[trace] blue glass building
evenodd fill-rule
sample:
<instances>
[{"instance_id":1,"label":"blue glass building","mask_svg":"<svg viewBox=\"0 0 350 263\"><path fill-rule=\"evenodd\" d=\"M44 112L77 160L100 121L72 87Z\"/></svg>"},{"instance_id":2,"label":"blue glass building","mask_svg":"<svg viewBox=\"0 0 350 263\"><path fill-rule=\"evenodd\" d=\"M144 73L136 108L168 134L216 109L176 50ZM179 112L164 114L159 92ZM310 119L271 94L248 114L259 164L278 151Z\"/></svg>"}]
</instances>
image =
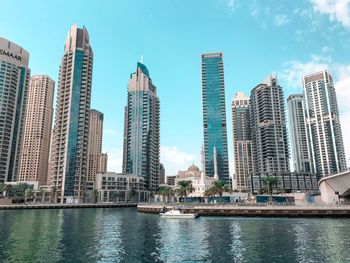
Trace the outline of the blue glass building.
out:
<instances>
[{"instance_id":1,"label":"blue glass building","mask_svg":"<svg viewBox=\"0 0 350 263\"><path fill-rule=\"evenodd\" d=\"M214 146L216 150L217 174L218 178L229 183L229 165L227 139L226 113L225 100L224 74L223 59L223 53L210 53L201 55L202 65L202 88L203 110L204 147L205 157L205 175L214 177L215 168L214 167Z\"/></svg>"},{"instance_id":2,"label":"blue glass building","mask_svg":"<svg viewBox=\"0 0 350 263\"><path fill-rule=\"evenodd\" d=\"M146 66L141 63L137 63L136 72L131 74L128 84L128 92L127 105L125 109L124 136L123 159L123 173L144 177L147 189L151 191L157 190L159 183L160 161L159 163L160 153L160 103L157 94L157 88L153 84Z\"/></svg>"},{"instance_id":3,"label":"blue glass building","mask_svg":"<svg viewBox=\"0 0 350 263\"><path fill-rule=\"evenodd\" d=\"M85 193L85 187L87 178L88 152L89 118L92 76L93 56L92 48L89 43L89 36L86 28L78 28L77 25L73 25L68 33L63 56L61 61L58 90L54 131L51 149L51 178L50 182L51 186L55 188L58 193L58 199L62 202L79 202L83 201Z\"/></svg>"}]
</instances>

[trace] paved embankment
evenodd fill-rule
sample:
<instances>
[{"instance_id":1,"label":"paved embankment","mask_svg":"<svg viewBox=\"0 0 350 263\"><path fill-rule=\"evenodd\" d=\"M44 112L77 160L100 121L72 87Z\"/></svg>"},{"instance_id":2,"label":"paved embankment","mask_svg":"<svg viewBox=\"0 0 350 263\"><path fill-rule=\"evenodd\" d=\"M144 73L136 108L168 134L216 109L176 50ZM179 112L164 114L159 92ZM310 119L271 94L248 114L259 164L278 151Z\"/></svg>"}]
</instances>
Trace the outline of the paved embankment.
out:
<instances>
[{"instance_id":1,"label":"paved embankment","mask_svg":"<svg viewBox=\"0 0 350 263\"><path fill-rule=\"evenodd\" d=\"M24 209L63 209L82 208L108 208L129 207L135 207L138 205L135 203L98 203L96 204L20 204L4 205L0 205L0 210Z\"/></svg>"},{"instance_id":2,"label":"paved embankment","mask_svg":"<svg viewBox=\"0 0 350 263\"><path fill-rule=\"evenodd\" d=\"M249 206L227 205L220 205L178 205L180 209L185 213L197 213L202 216L232 216L255 217L346 217L350 218L350 206L334 207L308 206ZM161 209L165 206L167 210L174 208L174 205L142 203L137 206L138 212L151 213L159 213Z\"/></svg>"}]
</instances>

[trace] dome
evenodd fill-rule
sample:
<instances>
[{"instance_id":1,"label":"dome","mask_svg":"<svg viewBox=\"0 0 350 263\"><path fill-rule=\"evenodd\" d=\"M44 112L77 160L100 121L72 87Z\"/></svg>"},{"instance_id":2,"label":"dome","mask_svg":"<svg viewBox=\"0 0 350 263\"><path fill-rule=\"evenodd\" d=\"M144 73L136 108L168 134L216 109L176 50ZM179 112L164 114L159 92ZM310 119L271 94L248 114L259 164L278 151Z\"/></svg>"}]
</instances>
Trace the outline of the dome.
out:
<instances>
[{"instance_id":1,"label":"dome","mask_svg":"<svg viewBox=\"0 0 350 263\"><path fill-rule=\"evenodd\" d=\"M192 164L188 169L188 171L199 171L199 169L196 165Z\"/></svg>"}]
</instances>

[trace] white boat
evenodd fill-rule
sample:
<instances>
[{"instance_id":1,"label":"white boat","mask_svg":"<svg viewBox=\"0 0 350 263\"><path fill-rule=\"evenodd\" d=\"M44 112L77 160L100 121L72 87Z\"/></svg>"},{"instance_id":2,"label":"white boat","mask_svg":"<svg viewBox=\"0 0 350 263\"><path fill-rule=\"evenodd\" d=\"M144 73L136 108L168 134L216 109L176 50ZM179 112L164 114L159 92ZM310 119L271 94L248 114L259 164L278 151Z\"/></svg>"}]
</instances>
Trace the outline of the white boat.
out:
<instances>
[{"instance_id":1,"label":"white boat","mask_svg":"<svg viewBox=\"0 0 350 263\"><path fill-rule=\"evenodd\" d=\"M164 218L194 218L198 217L198 214L194 213L183 213L179 210L177 209L173 209L164 213L160 213L160 216Z\"/></svg>"}]
</instances>

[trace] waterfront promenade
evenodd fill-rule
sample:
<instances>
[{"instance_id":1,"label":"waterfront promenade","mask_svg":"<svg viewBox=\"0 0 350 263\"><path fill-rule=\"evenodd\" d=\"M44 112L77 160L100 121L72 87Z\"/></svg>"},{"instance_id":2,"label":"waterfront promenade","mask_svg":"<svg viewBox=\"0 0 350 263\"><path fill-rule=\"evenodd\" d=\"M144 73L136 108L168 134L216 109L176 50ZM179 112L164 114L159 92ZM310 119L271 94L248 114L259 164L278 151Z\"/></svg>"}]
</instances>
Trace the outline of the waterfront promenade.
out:
<instances>
[{"instance_id":1,"label":"waterfront promenade","mask_svg":"<svg viewBox=\"0 0 350 263\"><path fill-rule=\"evenodd\" d=\"M31 204L18 204L4 205L0 205L0 210L4 210L25 209L63 209L84 208L109 208L128 207L136 207L138 203L98 203L94 204L90 203L86 204L72 204L50 203L42 203L44 204L38 203L36 203Z\"/></svg>"},{"instance_id":2,"label":"waterfront promenade","mask_svg":"<svg viewBox=\"0 0 350 263\"><path fill-rule=\"evenodd\" d=\"M350 218L350 206L312 206L314 205L306 206L295 206L297 205L290 206L250 205L222 204L165 204L139 203L137 207L139 212L148 213L159 213L162 208L166 207L167 210L173 209L176 206L185 213L197 213L202 216L226 216L261 217L336 217L343 217Z\"/></svg>"}]
</instances>

